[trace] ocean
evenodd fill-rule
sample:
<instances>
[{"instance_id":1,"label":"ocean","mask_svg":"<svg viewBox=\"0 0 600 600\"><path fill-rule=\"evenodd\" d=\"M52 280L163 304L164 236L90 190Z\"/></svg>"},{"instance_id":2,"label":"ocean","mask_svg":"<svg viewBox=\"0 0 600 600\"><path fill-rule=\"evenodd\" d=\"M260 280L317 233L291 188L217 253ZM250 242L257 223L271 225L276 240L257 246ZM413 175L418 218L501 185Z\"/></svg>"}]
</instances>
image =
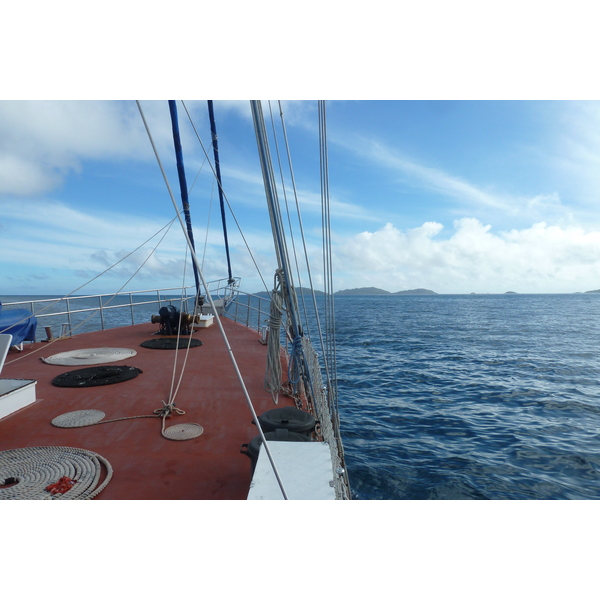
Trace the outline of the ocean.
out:
<instances>
[{"instance_id":1,"label":"ocean","mask_svg":"<svg viewBox=\"0 0 600 600\"><path fill-rule=\"evenodd\" d=\"M336 296L338 392L342 434L353 497L360 500L491 499L600 499L600 294L529 295L507 294L500 295ZM104 311L105 327L131 323L130 310ZM148 304L135 309L134 322L146 322L159 309L154 297L147 297ZM98 316L84 324L78 331L98 329L101 323ZM59 334L64 317L55 318L53 333ZM40 320L37 339L44 339L44 321ZM88 314L83 313L74 319L80 323ZM3 296L4 303L18 298ZM83 307L91 301L79 300Z\"/></svg>"},{"instance_id":2,"label":"ocean","mask_svg":"<svg viewBox=\"0 0 600 600\"><path fill-rule=\"evenodd\" d=\"M500 295L464 295L336 297L338 388L344 446L353 496L358 499L491 499L600 499L600 294L539 295L504 294Z\"/></svg>"}]
</instances>

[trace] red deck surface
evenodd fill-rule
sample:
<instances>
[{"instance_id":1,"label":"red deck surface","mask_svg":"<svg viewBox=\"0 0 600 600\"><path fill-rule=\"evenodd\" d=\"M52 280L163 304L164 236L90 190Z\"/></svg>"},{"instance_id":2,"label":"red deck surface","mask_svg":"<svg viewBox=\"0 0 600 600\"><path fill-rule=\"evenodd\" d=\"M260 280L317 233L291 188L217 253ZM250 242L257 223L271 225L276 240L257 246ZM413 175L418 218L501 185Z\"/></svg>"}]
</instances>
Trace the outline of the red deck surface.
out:
<instances>
[{"instance_id":1,"label":"red deck surface","mask_svg":"<svg viewBox=\"0 0 600 600\"><path fill-rule=\"evenodd\" d=\"M202 341L202 346L190 349L185 373L175 403L186 415L174 415L166 421L165 427L185 423L199 423L205 430L199 438L183 441L172 441L161 436L161 418L143 418L71 429L58 428L51 425L53 417L75 410L95 409L103 411L106 419L152 414L169 398L175 351L146 349L140 346L141 342L156 337L157 326L149 323L134 326L82 334L50 344L40 342L24 346L24 352L9 351L1 378L37 379L36 402L0 420L0 450L37 446L71 446L96 452L108 460L114 470L113 478L97 499L246 499L250 483L250 459L240 453L240 447L258 434L217 324L195 333L193 337ZM134 366L142 370L142 374L132 380L110 385L79 389L55 387L50 383L55 376L79 367L48 365L39 358L73 350L102 347L135 349L138 354L130 359L109 364ZM267 347L258 342L258 333L223 318L223 323L237 362L258 415L274 407L272 397L263 387ZM177 381L186 352L178 351ZM280 395L279 406L293 405L293 399Z\"/></svg>"}]
</instances>

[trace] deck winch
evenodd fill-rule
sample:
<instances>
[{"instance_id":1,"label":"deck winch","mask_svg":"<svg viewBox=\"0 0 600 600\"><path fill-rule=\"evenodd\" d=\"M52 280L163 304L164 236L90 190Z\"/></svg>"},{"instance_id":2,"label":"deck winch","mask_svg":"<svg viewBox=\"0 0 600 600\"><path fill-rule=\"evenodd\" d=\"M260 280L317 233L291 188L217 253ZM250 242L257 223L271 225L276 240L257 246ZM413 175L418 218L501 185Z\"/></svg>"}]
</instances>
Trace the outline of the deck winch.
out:
<instances>
[{"instance_id":1,"label":"deck winch","mask_svg":"<svg viewBox=\"0 0 600 600\"><path fill-rule=\"evenodd\" d=\"M180 312L172 305L161 307L158 315L152 315L151 322L156 324L160 324L159 334L164 335L190 335L192 331L191 325L200 323L200 317L197 315L190 315L184 312Z\"/></svg>"}]
</instances>

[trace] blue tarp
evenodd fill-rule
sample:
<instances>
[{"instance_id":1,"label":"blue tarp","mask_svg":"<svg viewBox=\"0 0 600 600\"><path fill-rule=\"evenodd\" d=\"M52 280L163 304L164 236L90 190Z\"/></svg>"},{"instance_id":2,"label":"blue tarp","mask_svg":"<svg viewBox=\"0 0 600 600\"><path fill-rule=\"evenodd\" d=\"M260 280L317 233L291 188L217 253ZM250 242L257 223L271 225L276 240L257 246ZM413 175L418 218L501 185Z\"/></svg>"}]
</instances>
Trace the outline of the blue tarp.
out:
<instances>
[{"instance_id":1,"label":"blue tarp","mask_svg":"<svg viewBox=\"0 0 600 600\"><path fill-rule=\"evenodd\" d=\"M37 325L37 318L29 311L25 309L3 309L0 301L0 333L13 335L12 345L16 345L20 344L24 341L35 341L35 333Z\"/></svg>"}]
</instances>

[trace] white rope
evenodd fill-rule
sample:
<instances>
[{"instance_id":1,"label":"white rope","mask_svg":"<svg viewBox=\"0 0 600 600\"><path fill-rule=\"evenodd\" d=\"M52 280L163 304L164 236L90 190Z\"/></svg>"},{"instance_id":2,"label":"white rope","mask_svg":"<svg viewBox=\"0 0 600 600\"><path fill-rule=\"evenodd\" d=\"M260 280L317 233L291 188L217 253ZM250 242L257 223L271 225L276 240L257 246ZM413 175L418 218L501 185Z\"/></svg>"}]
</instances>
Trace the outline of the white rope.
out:
<instances>
[{"instance_id":1,"label":"white rope","mask_svg":"<svg viewBox=\"0 0 600 600\"><path fill-rule=\"evenodd\" d=\"M177 341L175 349L175 354L171 387L169 398L169 403L174 405L174 402L180 388L186 368L188 358L191 345L193 328L193 323L189 325L192 328L188 337L188 341L185 354L178 381L174 391L173 391L175 376L177 365L177 360L179 349L179 343L182 320L183 298L185 294L185 281L188 249L186 245L186 255L184 263L182 290L180 305Z\"/></svg>"},{"instance_id":2,"label":"white rope","mask_svg":"<svg viewBox=\"0 0 600 600\"><path fill-rule=\"evenodd\" d=\"M271 296L269 324L267 347L267 359L264 386L266 390L270 392L275 404L278 404L278 396L281 386L281 363L280 330L282 321L283 305L283 294L281 288L281 282L279 278L279 271L276 271L274 287Z\"/></svg>"},{"instance_id":3,"label":"white rope","mask_svg":"<svg viewBox=\"0 0 600 600\"><path fill-rule=\"evenodd\" d=\"M167 178L139 101L136 101L141 116L160 169L173 205L180 223L181 228L191 253L192 258L197 268L198 274L204 288L216 322L218 326L247 404L258 429L266 452L283 495L284 499L289 499L287 494L263 431L259 424L258 418L230 344L217 310L205 280L201 266L190 240L185 224L179 212L176 201Z\"/></svg>"}]
</instances>

